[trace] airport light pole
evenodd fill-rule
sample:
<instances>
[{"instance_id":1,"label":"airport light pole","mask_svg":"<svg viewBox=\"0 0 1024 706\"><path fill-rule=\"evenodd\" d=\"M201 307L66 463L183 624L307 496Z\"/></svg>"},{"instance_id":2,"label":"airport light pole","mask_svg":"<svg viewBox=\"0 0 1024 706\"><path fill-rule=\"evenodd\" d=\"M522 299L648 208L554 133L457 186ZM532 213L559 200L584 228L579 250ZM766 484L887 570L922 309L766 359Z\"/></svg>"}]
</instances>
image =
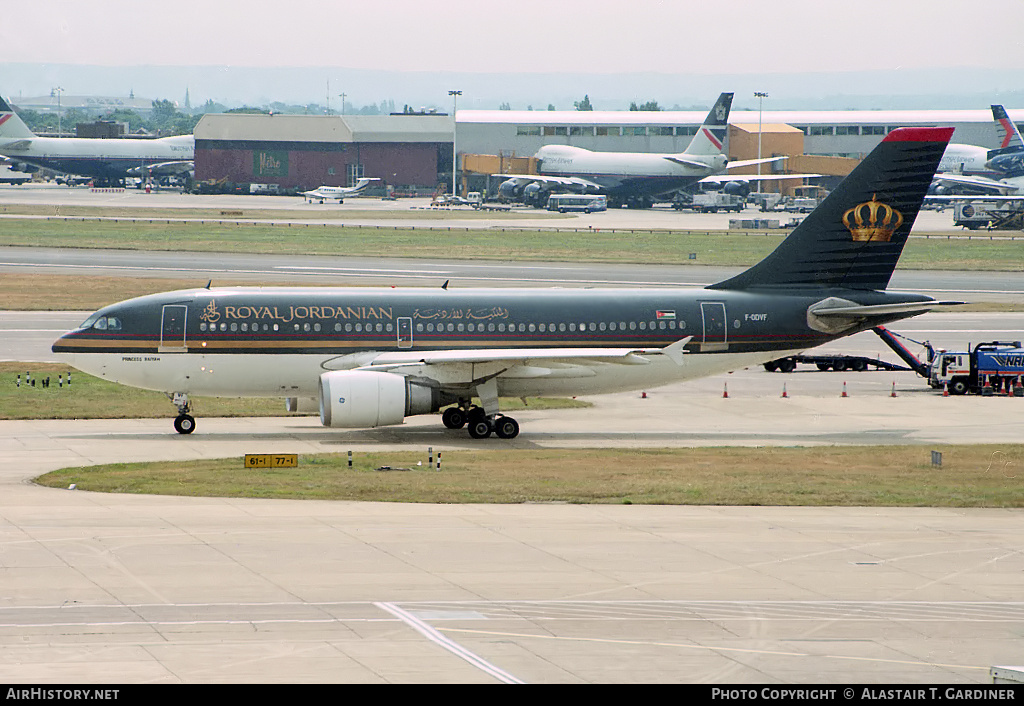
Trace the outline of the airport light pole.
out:
<instances>
[{"instance_id":1,"label":"airport light pole","mask_svg":"<svg viewBox=\"0 0 1024 706\"><path fill-rule=\"evenodd\" d=\"M758 166L757 173L758 177L761 177L761 162L760 162L762 155L762 121L763 99L768 97L767 92L755 92L753 96L759 99L758 147ZM759 194L762 191L759 179L758 190Z\"/></svg>"},{"instance_id":2,"label":"airport light pole","mask_svg":"<svg viewBox=\"0 0 1024 706\"><path fill-rule=\"evenodd\" d=\"M457 168L457 125L456 121L457 105L457 97L463 94L461 90L449 90L447 94L453 97L453 111L452 115L453 121L453 157L452 180L452 196L457 194L456 176Z\"/></svg>"},{"instance_id":3,"label":"airport light pole","mask_svg":"<svg viewBox=\"0 0 1024 706\"><path fill-rule=\"evenodd\" d=\"M60 138L61 136L61 94L66 90L61 87L55 87L51 89L51 97L56 96L58 103L58 130L57 137Z\"/></svg>"}]
</instances>

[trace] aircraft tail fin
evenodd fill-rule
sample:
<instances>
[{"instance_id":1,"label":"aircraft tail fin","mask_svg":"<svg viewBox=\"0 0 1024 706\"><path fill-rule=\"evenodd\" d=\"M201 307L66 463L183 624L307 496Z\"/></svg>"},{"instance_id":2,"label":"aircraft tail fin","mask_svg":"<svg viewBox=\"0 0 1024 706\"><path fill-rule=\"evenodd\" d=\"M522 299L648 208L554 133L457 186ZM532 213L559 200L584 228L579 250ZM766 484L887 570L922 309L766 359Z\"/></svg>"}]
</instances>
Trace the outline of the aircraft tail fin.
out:
<instances>
[{"instance_id":1,"label":"aircraft tail fin","mask_svg":"<svg viewBox=\"0 0 1024 706\"><path fill-rule=\"evenodd\" d=\"M0 96L0 138L6 138L11 139L36 137L35 135L15 112L4 98Z\"/></svg>"},{"instance_id":2,"label":"aircraft tail fin","mask_svg":"<svg viewBox=\"0 0 1024 706\"><path fill-rule=\"evenodd\" d=\"M887 287L943 152L953 132L953 128L900 128L890 133L839 185L814 211L810 213L774 251L759 263L731 279L712 285L711 289L786 288L841 288L883 290Z\"/></svg>"},{"instance_id":3,"label":"aircraft tail fin","mask_svg":"<svg viewBox=\"0 0 1024 706\"><path fill-rule=\"evenodd\" d=\"M1003 105L991 105L992 114L995 122L1000 143L999 147L995 150L991 151L990 155L1024 150L1024 141L1016 125L1008 116Z\"/></svg>"},{"instance_id":4,"label":"aircraft tail fin","mask_svg":"<svg viewBox=\"0 0 1024 706\"><path fill-rule=\"evenodd\" d=\"M700 127L683 154L690 155L716 155L724 152L727 132L729 115L734 93L722 93Z\"/></svg>"}]
</instances>

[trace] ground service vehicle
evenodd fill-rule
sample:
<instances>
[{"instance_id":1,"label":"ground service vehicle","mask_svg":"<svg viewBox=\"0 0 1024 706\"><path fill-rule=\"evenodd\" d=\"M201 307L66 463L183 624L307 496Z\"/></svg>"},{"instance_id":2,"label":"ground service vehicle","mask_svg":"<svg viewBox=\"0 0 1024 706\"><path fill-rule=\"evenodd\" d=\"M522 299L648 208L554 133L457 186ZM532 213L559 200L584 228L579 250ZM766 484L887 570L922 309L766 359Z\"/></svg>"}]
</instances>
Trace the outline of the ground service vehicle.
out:
<instances>
[{"instance_id":1,"label":"ground service vehicle","mask_svg":"<svg viewBox=\"0 0 1024 706\"><path fill-rule=\"evenodd\" d=\"M549 197L547 204L547 210L563 213L570 212L581 212L588 213L607 210L607 197L603 195L559 194L554 194Z\"/></svg>"},{"instance_id":2,"label":"ground service vehicle","mask_svg":"<svg viewBox=\"0 0 1024 706\"><path fill-rule=\"evenodd\" d=\"M1024 351L1020 341L1006 342L993 341L979 344L965 352L938 350L932 362L929 375L929 385L937 389L948 389L949 394L960 395L969 393L982 394L996 394L1004 391L1009 394L1022 395L1021 383L1024 372Z\"/></svg>"},{"instance_id":3,"label":"ground service vehicle","mask_svg":"<svg viewBox=\"0 0 1024 706\"><path fill-rule=\"evenodd\" d=\"M691 209L703 213L716 213L720 210L725 211L733 211L738 213L745 207L745 198L737 194L716 191L698 193L694 195L689 203L678 201L673 203L675 210Z\"/></svg>"}]
</instances>

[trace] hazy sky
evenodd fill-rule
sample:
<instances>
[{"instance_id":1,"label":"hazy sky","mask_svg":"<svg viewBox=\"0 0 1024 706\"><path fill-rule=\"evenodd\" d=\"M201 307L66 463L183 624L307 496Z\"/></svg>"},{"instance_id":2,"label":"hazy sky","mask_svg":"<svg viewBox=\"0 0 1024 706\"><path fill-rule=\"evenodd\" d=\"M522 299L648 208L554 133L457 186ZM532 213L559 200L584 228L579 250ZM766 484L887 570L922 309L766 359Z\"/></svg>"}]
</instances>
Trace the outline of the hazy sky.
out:
<instances>
[{"instance_id":1,"label":"hazy sky","mask_svg":"<svg viewBox=\"0 0 1024 706\"><path fill-rule=\"evenodd\" d=\"M1024 12L1022 0L772 0L768 1L594 0L385 0L333 1L311 0L176 0L156 3L145 0L43 0L37 3L8 1L0 5L0 62L38 63L345 67L427 71L593 72L758 73L940 67L1020 68L1024 78L1024 43L1018 39Z\"/></svg>"}]
</instances>

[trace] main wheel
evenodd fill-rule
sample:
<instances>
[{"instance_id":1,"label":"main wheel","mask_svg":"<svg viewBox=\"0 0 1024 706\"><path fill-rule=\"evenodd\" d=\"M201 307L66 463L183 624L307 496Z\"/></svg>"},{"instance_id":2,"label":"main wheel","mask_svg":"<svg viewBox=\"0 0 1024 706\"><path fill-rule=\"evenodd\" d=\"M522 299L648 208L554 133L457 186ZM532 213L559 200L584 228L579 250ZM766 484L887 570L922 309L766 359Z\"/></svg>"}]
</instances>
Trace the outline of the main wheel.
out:
<instances>
[{"instance_id":1,"label":"main wheel","mask_svg":"<svg viewBox=\"0 0 1024 706\"><path fill-rule=\"evenodd\" d=\"M485 418L484 418L469 422L468 432L470 436L475 439L481 439L488 438L492 432L492 428L490 422Z\"/></svg>"},{"instance_id":2,"label":"main wheel","mask_svg":"<svg viewBox=\"0 0 1024 706\"><path fill-rule=\"evenodd\" d=\"M466 425L466 415L463 410L457 407L450 407L442 414L442 421L445 426L450 429L459 429Z\"/></svg>"},{"instance_id":3,"label":"main wheel","mask_svg":"<svg viewBox=\"0 0 1024 706\"><path fill-rule=\"evenodd\" d=\"M955 378L948 384L948 391L954 395L965 395L969 390L969 384L964 378Z\"/></svg>"},{"instance_id":4,"label":"main wheel","mask_svg":"<svg viewBox=\"0 0 1024 706\"><path fill-rule=\"evenodd\" d=\"M174 425L175 430L180 434L191 434L195 428L195 421L193 417L187 414L182 414L175 418Z\"/></svg>"},{"instance_id":5,"label":"main wheel","mask_svg":"<svg viewBox=\"0 0 1024 706\"><path fill-rule=\"evenodd\" d=\"M504 439L511 439L516 437L519 433L519 424L514 418L502 416L494 422L494 430L498 437Z\"/></svg>"}]
</instances>

